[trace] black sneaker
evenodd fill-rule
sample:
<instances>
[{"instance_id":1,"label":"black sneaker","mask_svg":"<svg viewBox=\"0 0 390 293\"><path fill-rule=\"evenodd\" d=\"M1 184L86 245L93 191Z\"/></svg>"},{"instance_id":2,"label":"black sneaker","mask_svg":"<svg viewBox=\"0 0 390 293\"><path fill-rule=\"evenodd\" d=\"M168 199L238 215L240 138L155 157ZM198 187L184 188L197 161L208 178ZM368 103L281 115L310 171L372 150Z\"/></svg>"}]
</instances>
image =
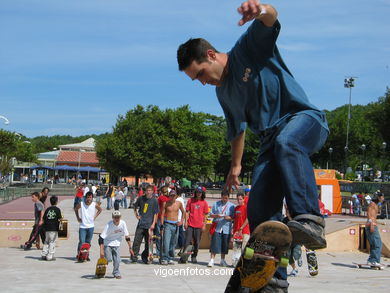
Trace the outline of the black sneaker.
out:
<instances>
[{"instance_id":1,"label":"black sneaker","mask_svg":"<svg viewBox=\"0 0 390 293\"><path fill-rule=\"evenodd\" d=\"M319 249L326 248L327 245L325 237L324 228L324 224L317 223L313 221L308 219L304 219L300 218L299 220L290 220L287 224L293 236L293 242L297 244L302 244L307 248L313 250Z\"/></svg>"},{"instance_id":2,"label":"black sneaker","mask_svg":"<svg viewBox=\"0 0 390 293\"><path fill-rule=\"evenodd\" d=\"M133 263L137 263L138 262L138 258L134 256L132 257L130 257L131 262Z\"/></svg>"},{"instance_id":3,"label":"black sneaker","mask_svg":"<svg viewBox=\"0 0 390 293\"><path fill-rule=\"evenodd\" d=\"M195 257L191 257L191 261L193 264L197 264L197 258Z\"/></svg>"}]
</instances>

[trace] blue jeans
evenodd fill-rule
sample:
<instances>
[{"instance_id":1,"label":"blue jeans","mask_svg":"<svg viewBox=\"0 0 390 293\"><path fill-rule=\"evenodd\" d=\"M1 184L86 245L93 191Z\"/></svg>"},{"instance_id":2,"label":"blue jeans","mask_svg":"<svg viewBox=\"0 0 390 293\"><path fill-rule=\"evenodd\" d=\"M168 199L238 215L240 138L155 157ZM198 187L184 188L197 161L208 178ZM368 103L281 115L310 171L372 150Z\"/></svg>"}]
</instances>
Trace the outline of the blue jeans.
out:
<instances>
[{"instance_id":1,"label":"blue jeans","mask_svg":"<svg viewBox=\"0 0 390 293\"><path fill-rule=\"evenodd\" d=\"M178 228L176 224L166 223L164 223L163 242L162 260L164 260L168 261L172 259L173 259L176 242L176 235Z\"/></svg>"},{"instance_id":2,"label":"blue jeans","mask_svg":"<svg viewBox=\"0 0 390 293\"><path fill-rule=\"evenodd\" d=\"M368 262L375 262L380 263L381 254L382 248L382 243L378 228L376 225L375 228L374 232L370 232L370 227L365 226L365 230L368 240L370 244L370 254L368 260Z\"/></svg>"},{"instance_id":3,"label":"blue jeans","mask_svg":"<svg viewBox=\"0 0 390 293\"><path fill-rule=\"evenodd\" d=\"M126 208L128 208L127 201L127 196L124 196L124 197L121 202L120 206Z\"/></svg>"},{"instance_id":4,"label":"blue jeans","mask_svg":"<svg viewBox=\"0 0 390 293\"><path fill-rule=\"evenodd\" d=\"M155 233L153 234L159 237L160 235L160 220L158 219L153 232ZM156 253L159 257L161 252L160 249L160 241L157 241L156 244Z\"/></svg>"},{"instance_id":5,"label":"blue jeans","mask_svg":"<svg viewBox=\"0 0 390 293\"><path fill-rule=\"evenodd\" d=\"M92 236L93 238L94 227L90 228L79 228L79 239L78 250L76 251L79 251L81 246L83 243L87 243L91 244Z\"/></svg>"},{"instance_id":6,"label":"blue jeans","mask_svg":"<svg viewBox=\"0 0 390 293\"><path fill-rule=\"evenodd\" d=\"M120 276L121 276L119 269L120 261L121 263L120 251L120 247L105 246L104 249L105 256L109 262L113 261L113 274L115 277Z\"/></svg>"},{"instance_id":7,"label":"blue jeans","mask_svg":"<svg viewBox=\"0 0 390 293\"><path fill-rule=\"evenodd\" d=\"M112 200L110 196L108 196L107 199L107 209L111 209L112 207Z\"/></svg>"},{"instance_id":8,"label":"blue jeans","mask_svg":"<svg viewBox=\"0 0 390 293\"><path fill-rule=\"evenodd\" d=\"M309 214L321 216L318 203L318 196L312 163L309 156L321 149L328 135L328 131L321 126L319 122L307 114L298 114L289 119L285 125L268 133L262 137L262 145L258 159L254 169L252 181L252 187L249 199L247 212L251 232L259 224L268 220L281 220L281 213L284 197L286 201L290 213L292 217L303 214ZM279 268L277 274L279 272L282 279L286 279L287 273L286 268Z\"/></svg>"}]
</instances>

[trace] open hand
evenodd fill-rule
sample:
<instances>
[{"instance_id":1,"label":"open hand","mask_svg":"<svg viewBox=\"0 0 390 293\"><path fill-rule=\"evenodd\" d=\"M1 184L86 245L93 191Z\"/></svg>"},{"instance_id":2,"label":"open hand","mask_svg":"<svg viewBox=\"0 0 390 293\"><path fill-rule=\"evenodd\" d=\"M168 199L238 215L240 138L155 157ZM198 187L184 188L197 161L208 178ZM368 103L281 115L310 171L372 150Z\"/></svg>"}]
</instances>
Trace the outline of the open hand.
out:
<instances>
[{"instance_id":1,"label":"open hand","mask_svg":"<svg viewBox=\"0 0 390 293\"><path fill-rule=\"evenodd\" d=\"M245 24L245 23L254 19L259 16L262 11L260 1L256 0L249 0L244 2L243 2L239 8L237 9L238 11L242 16L238 24L241 26Z\"/></svg>"}]
</instances>

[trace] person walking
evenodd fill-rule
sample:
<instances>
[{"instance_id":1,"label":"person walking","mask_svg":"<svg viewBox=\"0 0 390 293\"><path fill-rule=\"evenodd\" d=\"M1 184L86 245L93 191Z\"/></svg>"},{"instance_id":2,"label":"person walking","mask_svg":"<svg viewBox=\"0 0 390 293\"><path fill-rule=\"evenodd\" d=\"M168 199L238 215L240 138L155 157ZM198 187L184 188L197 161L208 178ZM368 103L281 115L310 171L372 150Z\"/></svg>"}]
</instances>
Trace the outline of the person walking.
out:
<instances>
[{"instance_id":1,"label":"person walking","mask_svg":"<svg viewBox=\"0 0 390 293\"><path fill-rule=\"evenodd\" d=\"M45 241L43 245L43 249L41 255L43 260L51 261L55 260L54 254L56 246L56 242L58 238L58 234L60 221L62 219L62 215L61 211L57 206L58 200L57 196L53 195L50 198L51 207L47 208L43 216L43 226L45 230Z\"/></svg>"}]
</instances>

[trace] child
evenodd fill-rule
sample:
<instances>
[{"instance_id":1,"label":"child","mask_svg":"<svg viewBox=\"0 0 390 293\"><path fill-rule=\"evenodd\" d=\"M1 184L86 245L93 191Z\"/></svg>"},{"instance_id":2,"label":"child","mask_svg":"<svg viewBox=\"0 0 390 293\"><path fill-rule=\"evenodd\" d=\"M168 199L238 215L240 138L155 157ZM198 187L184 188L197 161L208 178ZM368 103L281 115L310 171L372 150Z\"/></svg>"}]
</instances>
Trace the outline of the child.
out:
<instances>
[{"instance_id":1,"label":"child","mask_svg":"<svg viewBox=\"0 0 390 293\"><path fill-rule=\"evenodd\" d=\"M56 241L58 237L59 226L59 222L62 217L61 210L56 206L58 202L58 197L54 195L50 197L51 206L45 211L43 218L43 226L45 230L45 241L43 246L42 257L43 260L51 261L55 261L54 252L55 254Z\"/></svg>"},{"instance_id":2,"label":"child","mask_svg":"<svg viewBox=\"0 0 390 293\"><path fill-rule=\"evenodd\" d=\"M37 244L37 249L39 249L38 239L39 237L39 233L42 225L43 217L43 213L44 207L43 203L39 200L40 196L38 192L35 192L31 194L32 203L33 201L34 205L34 216L35 220L32 231L30 235L29 240L23 245L21 246L25 249L23 250L27 250L31 249L33 243L36 242Z\"/></svg>"},{"instance_id":3,"label":"child","mask_svg":"<svg viewBox=\"0 0 390 293\"><path fill-rule=\"evenodd\" d=\"M118 211L114 211L112 214L112 220L107 223L103 231L99 236L100 254L100 258L106 257L109 262L113 261L113 274L116 279L121 279L121 275L119 270L119 266L121 261L120 254L120 246L123 236L125 236L126 241L129 247L129 251L131 256L133 256L133 252L131 248L131 243L126 223L121 219L121 213Z\"/></svg>"}]
</instances>

